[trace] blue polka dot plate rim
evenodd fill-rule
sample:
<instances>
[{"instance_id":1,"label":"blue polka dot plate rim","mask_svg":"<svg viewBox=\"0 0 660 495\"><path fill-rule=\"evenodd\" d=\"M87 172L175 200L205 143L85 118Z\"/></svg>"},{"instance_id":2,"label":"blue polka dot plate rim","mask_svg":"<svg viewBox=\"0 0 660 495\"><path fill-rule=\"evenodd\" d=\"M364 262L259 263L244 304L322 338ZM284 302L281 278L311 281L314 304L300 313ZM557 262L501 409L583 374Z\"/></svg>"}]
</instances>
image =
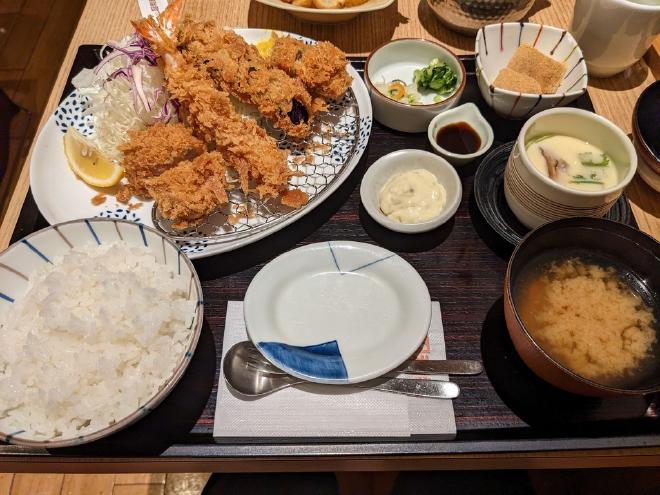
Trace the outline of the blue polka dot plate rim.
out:
<instances>
[{"instance_id":1,"label":"blue polka dot plate rim","mask_svg":"<svg viewBox=\"0 0 660 495\"><path fill-rule=\"evenodd\" d=\"M331 114L344 107L352 109L337 121L338 137L326 140L331 143L328 149L322 147L307 156L286 139L280 137L280 146L291 150L290 165L296 169L305 168L304 177L294 177L292 185L310 194L310 202L296 210L247 198L256 214L247 218L243 215L233 215L233 208L241 212L241 197L232 198L226 209L212 214L199 227L182 232L173 231L166 220L161 218L152 200L134 200L131 209L115 200L113 192L93 188L77 178L69 167L65 156L62 136L67 129L72 128L88 136L94 132L93 117L85 113L88 103L87 97L75 91L66 97L44 126L36 140L30 163L30 184L33 196L40 212L51 225L80 218L100 217L133 220L158 229L175 240L191 259L201 258L233 250L257 241L289 225L310 212L331 195L352 173L364 153L370 136L372 123L372 109L366 86L357 71L350 64L347 69L353 78L351 89L343 100L329 104ZM251 44L267 38L274 32L264 29L234 29ZM96 207L91 200L100 193L105 195L105 203ZM290 34L306 43L316 43L309 38ZM299 163L302 157L312 162ZM290 33L274 31L283 36Z\"/></svg>"},{"instance_id":2,"label":"blue polka dot plate rim","mask_svg":"<svg viewBox=\"0 0 660 495\"><path fill-rule=\"evenodd\" d=\"M146 248L160 264L167 267L177 277L184 277L189 289L187 298L193 303L194 311L186 320L189 330L187 341L176 367L154 395L126 416L103 428L72 437L58 437L50 439L35 438L28 424L19 429L12 427L10 432L3 427L3 419L0 419L0 440L17 445L53 448L73 446L91 442L110 435L129 426L153 410L170 394L185 372L195 351L202 329L204 308L201 284L193 264L174 242L151 227L130 221L105 218L87 218L60 223L35 232L16 242L0 253L0 312L11 311L13 305L22 298L28 289L30 276L37 269L76 248L87 246L100 246L119 241L133 246Z\"/></svg>"},{"instance_id":3,"label":"blue polka dot plate rim","mask_svg":"<svg viewBox=\"0 0 660 495\"><path fill-rule=\"evenodd\" d=\"M376 378L394 369L416 352L426 339L431 319L431 299L424 280L409 263L394 253L375 245L349 241L332 241L310 244L284 253L267 264L252 280L244 298L244 317L249 338L272 364L297 377L313 382L335 384L351 384Z\"/></svg>"}]
</instances>

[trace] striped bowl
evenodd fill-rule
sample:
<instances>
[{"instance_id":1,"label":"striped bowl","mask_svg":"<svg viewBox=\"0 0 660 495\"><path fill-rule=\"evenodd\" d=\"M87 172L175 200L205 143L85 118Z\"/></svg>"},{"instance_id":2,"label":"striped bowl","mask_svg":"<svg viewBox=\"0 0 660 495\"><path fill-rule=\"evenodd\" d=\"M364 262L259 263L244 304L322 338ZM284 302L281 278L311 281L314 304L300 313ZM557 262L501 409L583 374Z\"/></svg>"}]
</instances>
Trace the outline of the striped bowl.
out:
<instances>
[{"instance_id":1,"label":"striped bowl","mask_svg":"<svg viewBox=\"0 0 660 495\"><path fill-rule=\"evenodd\" d=\"M475 43L476 61L476 70L479 88L484 99L498 114L506 118L523 119L547 109L567 105L587 91L587 67L581 51L574 38L566 30L537 24L520 22L493 24L482 27L477 34ZM492 83L502 69L506 66L516 50L523 42L531 45L546 55L565 63L568 69L556 94L543 94L521 93L494 87Z\"/></svg>"},{"instance_id":2,"label":"striped bowl","mask_svg":"<svg viewBox=\"0 0 660 495\"><path fill-rule=\"evenodd\" d=\"M530 118L522 128L509 157L504 175L504 191L506 200L510 208L519 221L532 230L542 224L569 217L603 217L611 208L634 176L637 168L637 157L633 145L624 132L605 118L588 111L572 108L558 108L544 111ZM599 191L583 191L567 187L556 182L538 171L527 155L525 144L532 137L544 134L561 134L575 137L597 146L610 156L617 165L619 181L616 186Z\"/></svg>"},{"instance_id":3,"label":"striped bowl","mask_svg":"<svg viewBox=\"0 0 660 495\"><path fill-rule=\"evenodd\" d=\"M93 218L70 221L51 226L31 234L10 246L0 254L0 311L11 311L12 303L22 297L27 290L29 277L35 269L44 263L51 263L54 258L65 254L74 248L86 245L96 245L121 240L135 246L146 246L159 263L167 266L181 277L189 281L189 299L197 302L195 312L191 317L189 341L176 369L162 385L157 393L138 409L115 423L100 430L72 438L59 438L55 440L34 440L32 432L24 430L14 431L0 431L0 440L15 444L53 448L83 444L105 437L128 426L152 411L172 390L184 373L195 350L201 331L203 320L203 306L201 285L194 267L186 255L182 253L176 245L157 231L144 225L122 220Z\"/></svg>"}]
</instances>

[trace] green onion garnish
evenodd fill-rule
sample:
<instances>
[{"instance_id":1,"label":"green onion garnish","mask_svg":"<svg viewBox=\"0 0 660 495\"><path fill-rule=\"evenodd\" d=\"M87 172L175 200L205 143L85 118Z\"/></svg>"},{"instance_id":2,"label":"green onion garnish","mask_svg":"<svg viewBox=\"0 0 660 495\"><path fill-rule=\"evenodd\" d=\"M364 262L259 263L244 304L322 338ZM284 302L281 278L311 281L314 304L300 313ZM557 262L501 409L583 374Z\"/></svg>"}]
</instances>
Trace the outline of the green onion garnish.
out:
<instances>
[{"instance_id":1,"label":"green onion garnish","mask_svg":"<svg viewBox=\"0 0 660 495\"><path fill-rule=\"evenodd\" d=\"M591 152L586 152L582 153L578 153L578 157L583 166L587 166L604 167L608 165L610 161L609 157L605 153L601 153L600 156L598 154Z\"/></svg>"},{"instance_id":2,"label":"green onion garnish","mask_svg":"<svg viewBox=\"0 0 660 495\"><path fill-rule=\"evenodd\" d=\"M445 63L436 58L432 60L428 66L414 71L414 82L416 83L418 90L427 89L433 90L442 95L451 94L455 89L458 82L458 78L455 72Z\"/></svg>"},{"instance_id":3,"label":"green onion garnish","mask_svg":"<svg viewBox=\"0 0 660 495\"><path fill-rule=\"evenodd\" d=\"M526 142L525 147L527 149L533 144L537 143L554 136L554 134L541 134L543 135L539 135L532 138Z\"/></svg>"}]
</instances>

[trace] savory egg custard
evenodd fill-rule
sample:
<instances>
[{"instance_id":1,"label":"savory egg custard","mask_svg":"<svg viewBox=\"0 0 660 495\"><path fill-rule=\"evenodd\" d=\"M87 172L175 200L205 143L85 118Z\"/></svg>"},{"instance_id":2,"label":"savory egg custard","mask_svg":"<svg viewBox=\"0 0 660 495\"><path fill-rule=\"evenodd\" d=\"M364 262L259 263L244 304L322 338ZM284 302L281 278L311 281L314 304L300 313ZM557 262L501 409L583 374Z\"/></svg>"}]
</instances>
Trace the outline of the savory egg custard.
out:
<instances>
[{"instance_id":1,"label":"savory egg custard","mask_svg":"<svg viewBox=\"0 0 660 495\"><path fill-rule=\"evenodd\" d=\"M618 169L610 156L594 145L574 137L563 135L546 134L532 138L526 145L527 155L534 166L540 173L564 186L585 191L595 191L608 189L616 185L619 181Z\"/></svg>"}]
</instances>

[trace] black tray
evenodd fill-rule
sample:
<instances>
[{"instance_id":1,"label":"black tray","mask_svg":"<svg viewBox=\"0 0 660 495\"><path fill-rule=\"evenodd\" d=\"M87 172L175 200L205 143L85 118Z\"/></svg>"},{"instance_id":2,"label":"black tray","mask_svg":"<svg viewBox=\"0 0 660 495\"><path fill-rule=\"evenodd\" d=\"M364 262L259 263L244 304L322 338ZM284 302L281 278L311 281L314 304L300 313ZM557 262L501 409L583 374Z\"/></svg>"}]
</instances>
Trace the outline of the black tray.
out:
<instances>
[{"instance_id":1,"label":"black tray","mask_svg":"<svg viewBox=\"0 0 660 495\"><path fill-rule=\"evenodd\" d=\"M382 155L401 148L431 149L425 134L403 134L374 123L370 143L355 171L337 191L304 218L261 241L235 251L194 262L202 281L205 304L205 324L197 351L183 379L158 408L136 424L112 436L84 446L54 450L50 454L86 456L243 457L328 455L433 454L611 448L660 446L658 424L651 398L613 399L590 399L561 392L542 382L527 369L514 352L503 322L501 296L503 276L512 247L490 229L474 204L472 190L473 174L479 162L461 169L464 196L455 217L437 230L413 236L391 232L373 221L361 205L357 186L367 167ZM246 439L217 445L212 438L214 412L227 300L242 300L249 283L266 261L299 245L338 239L375 243L399 253L416 268L428 286L432 299L441 302L448 359L483 359L486 372L474 377L455 377L463 393L454 403L457 427L457 440L444 442L427 439L353 441L320 439ZM474 57L462 57L469 75L462 101L474 101L495 129L495 146L514 139L523 123L501 119L482 101L474 76ZM14 233L14 240L46 225L29 193ZM97 63L98 46L80 46L71 74ZM573 104L587 110L594 110L586 94ZM351 58L353 65L361 72L365 58ZM0 445L0 454L16 452L11 446ZM23 454L39 453L32 449L20 449ZM64 96L73 88L67 84Z\"/></svg>"}]
</instances>

